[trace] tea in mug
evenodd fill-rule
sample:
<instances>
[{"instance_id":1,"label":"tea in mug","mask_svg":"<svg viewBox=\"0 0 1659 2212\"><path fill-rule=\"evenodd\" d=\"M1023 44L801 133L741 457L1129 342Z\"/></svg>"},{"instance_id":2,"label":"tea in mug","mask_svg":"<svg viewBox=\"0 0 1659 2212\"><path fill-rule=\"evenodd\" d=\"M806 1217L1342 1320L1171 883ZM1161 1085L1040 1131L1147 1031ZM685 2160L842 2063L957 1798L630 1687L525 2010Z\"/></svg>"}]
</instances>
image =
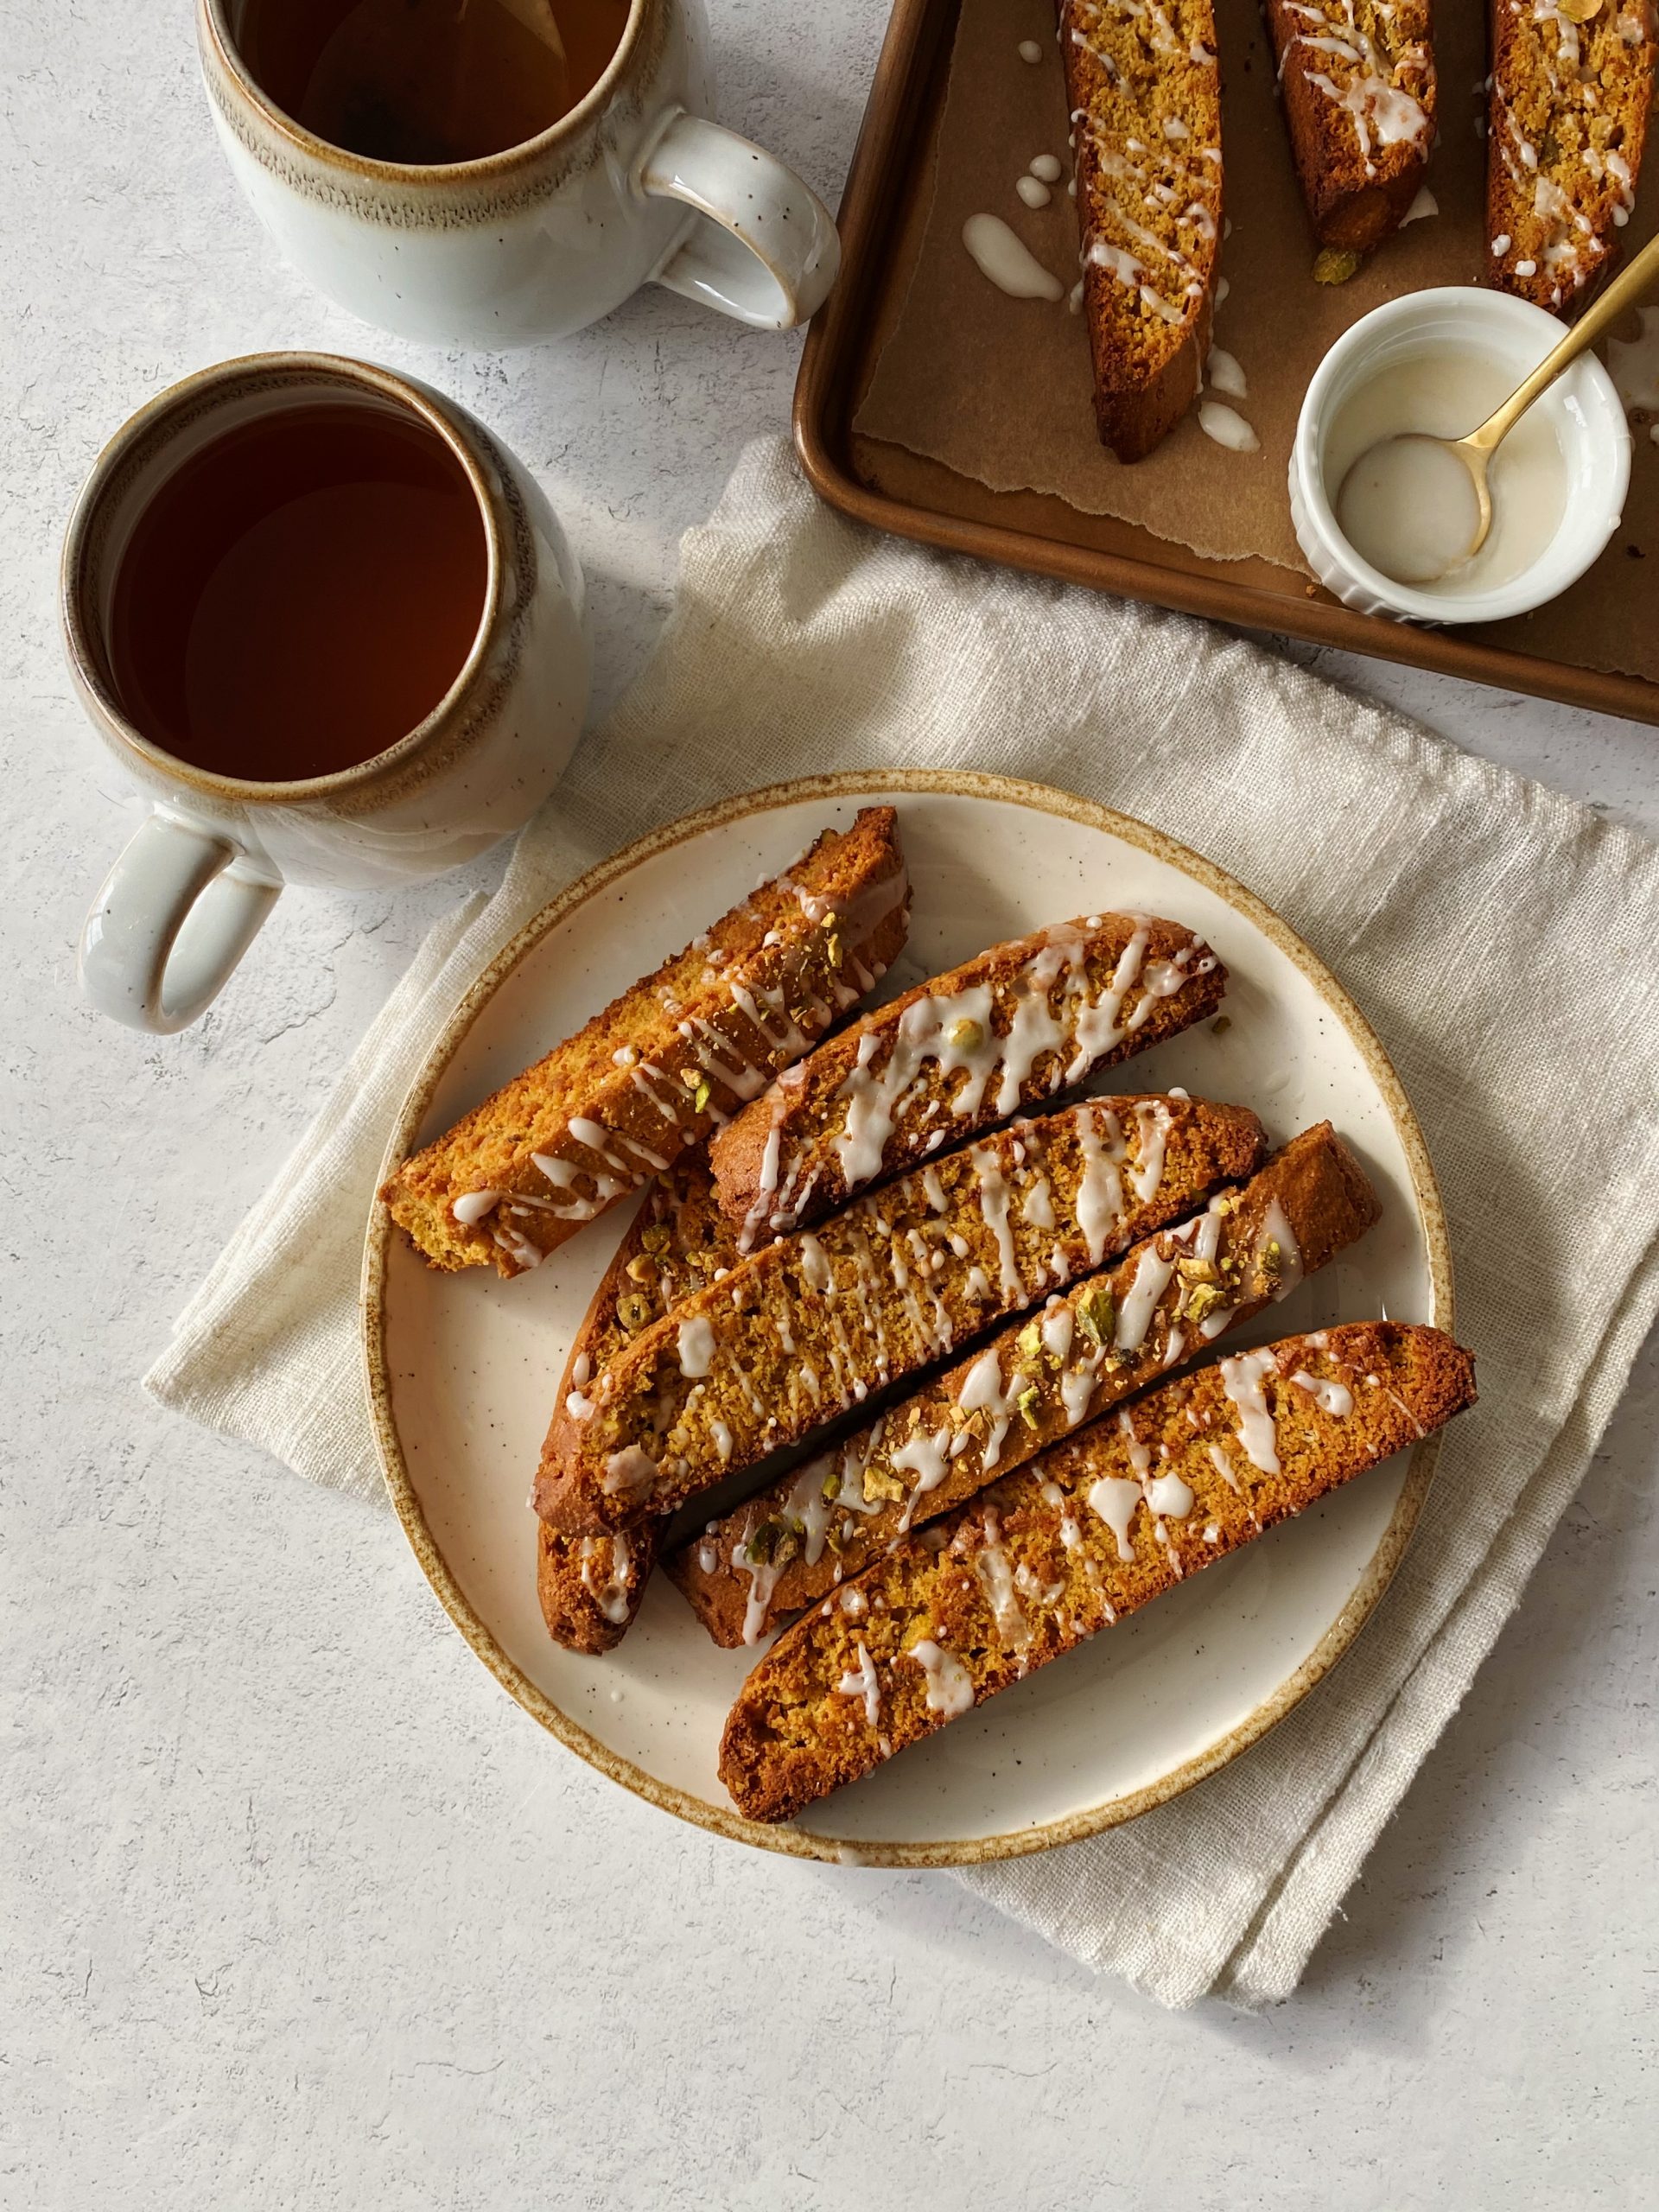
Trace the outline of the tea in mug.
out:
<instances>
[{"instance_id":1,"label":"tea in mug","mask_svg":"<svg viewBox=\"0 0 1659 2212\"><path fill-rule=\"evenodd\" d=\"M246 0L236 29L238 48L252 77L275 104L317 137L359 156L404 164L442 164L484 158L537 137L575 107L597 83L618 48L628 18L629 0Z\"/></svg>"},{"instance_id":2,"label":"tea in mug","mask_svg":"<svg viewBox=\"0 0 1659 2212\"><path fill-rule=\"evenodd\" d=\"M417 418L372 402L299 401L226 431L183 462L149 499L116 563L107 633L112 683L125 714L141 733L170 755L222 777L283 782L334 773L382 753L424 721L461 673L481 625L488 590L488 540L472 480L448 443Z\"/></svg>"}]
</instances>

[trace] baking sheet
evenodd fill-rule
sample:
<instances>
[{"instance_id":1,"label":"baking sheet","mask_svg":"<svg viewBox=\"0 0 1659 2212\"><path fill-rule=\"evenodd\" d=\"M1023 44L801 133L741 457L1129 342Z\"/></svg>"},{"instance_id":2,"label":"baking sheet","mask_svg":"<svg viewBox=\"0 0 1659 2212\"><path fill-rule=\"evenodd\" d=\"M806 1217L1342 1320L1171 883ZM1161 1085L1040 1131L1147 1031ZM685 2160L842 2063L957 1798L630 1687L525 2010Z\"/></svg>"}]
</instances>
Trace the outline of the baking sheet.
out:
<instances>
[{"instance_id":1,"label":"baking sheet","mask_svg":"<svg viewBox=\"0 0 1659 2212\"><path fill-rule=\"evenodd\" d=\"M1077 273L1076 211L1061 182L1046 208L1027 208L1014 187L1035 154L1055 153L1070 168L1066 103L1051 0L963 0L938 142L931 204L909 294L855 422L859 433L903 446L997 491L1037 490L1087 512L1112 515L1221 562L1266 557L1291 575L1307 574L1291 531L1284 483L1296 415L1312 370L1339 332L1384 299L1427 285L1472 282L1483 256L1484 22L1478 7L1444 5L1437 13L1440 137L1428 175L1438 212L1408 225L1344 286L1319 286L1311 276L1314 251L1279 117L1271 50L1255 0L1217 0L1224 77L1227 295L1216 316L1215 343L1236 357L1248 380L1245 397L1220 395L1255 430L1261 449L1243 454L1215 444L1192 414L1149 458L1120 465L1096 438L1083 320L1061 303L1008 298L978 271L961 242L963 225L976 212L999 215L1068 289ZM1640 424L1625 520L1596 567L1571 593L1532 616L1465 633L1575 665L1659 679L1659 627L1644 554L1659 559L1659 450ZM1630 237L1645 238L1659 216L1659 155L1649 160ZM1042 59L1032 67L1018 48L1034 40Z\"/></svg>"}]
</instances>

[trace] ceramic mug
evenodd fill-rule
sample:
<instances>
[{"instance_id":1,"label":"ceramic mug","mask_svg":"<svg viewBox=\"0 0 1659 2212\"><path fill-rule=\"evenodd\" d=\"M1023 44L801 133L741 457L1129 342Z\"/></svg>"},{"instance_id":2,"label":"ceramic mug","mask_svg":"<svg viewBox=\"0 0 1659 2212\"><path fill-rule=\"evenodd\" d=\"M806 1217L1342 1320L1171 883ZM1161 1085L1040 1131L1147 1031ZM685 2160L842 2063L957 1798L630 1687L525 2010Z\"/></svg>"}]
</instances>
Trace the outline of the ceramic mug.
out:
<instances>
[{"instance_id":1,"label":"ceramic mug","mask_svg":"<svg viewBox=\"0 0 1659 2212\"><path fill-rule=\"evenodd\" d=\"M829 211L799 178L770 155L705 118L710 90L700 0L633 0L617 51L590 93L540 136L485 158L427 167L362 157L318 138L284 113L261 89L239 54L237 35L248 0L198 0L199 50L213 118L238 181L281 249L323 292L366 321L407 337L495 348L569 334L605 316L646 282L657 282L760 328L788 328L806 320L826 297L838 268L838 238Z\"/></svg>"},{"instance_id":2,"label":"ceramic mug","mask_svg":"<svg viewBox=\"0 0 1659 2212\"><path fill-rule=\"evenodd\" d=\"M79 954L82 986L101 1012L135 1028L169 1034L194 1022L224 985L286 884L359 889L429 878L469 861L524 824L557 780L579 737L590 687L582 576L550 505L522 466L461 407L422 385L352 359L284 352L249 357L201 371L158 396L124 425L96 461L68 524L60 572L62 625L72 677L99 734L153 810L108 874L87 918ZM343 403L411 415L442 441L466 475L484 524L486 564L483 610L468 654L448 689L423 721L388 748L350 767L297 781L259 782L210 772L171 754L133 722L118 692L109 645L115 573L137 524L162 485L216 438L272 413Z\"/></svg>"}]
</instances>

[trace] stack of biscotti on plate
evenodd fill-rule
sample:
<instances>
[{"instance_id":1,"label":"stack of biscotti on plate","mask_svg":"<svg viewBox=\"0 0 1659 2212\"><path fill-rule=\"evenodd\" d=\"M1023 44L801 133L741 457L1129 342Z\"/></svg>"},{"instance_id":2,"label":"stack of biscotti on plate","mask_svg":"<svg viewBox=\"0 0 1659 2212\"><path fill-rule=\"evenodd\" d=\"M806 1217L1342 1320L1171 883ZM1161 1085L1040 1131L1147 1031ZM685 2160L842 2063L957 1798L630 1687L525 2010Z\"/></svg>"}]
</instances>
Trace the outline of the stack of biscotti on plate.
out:
<instances>
[{"instance_id":1,"label":"stack of biscotti on plate","mask_svg":"<svg viewBox=\"0 0 1659 2212\"><path fill-rule=\"evenodd\" d=\"M1489 109L1486 220L1494 280L1503 289L1554 311L1570 306L1606 266L1633 209L1655 83L1656 30L1653 0L1560 0L1519 8L1495 0L1491 11L1492 72Z\"/></svg>"},{"instance_id":2,"label":"stack of biscotti on plate","mask_svg":"<svg viewBox=\"0 0 1659 2212\"><path fill-rule=\"evenodd\" d=\"M1286 126L1299 181L1315 235L1321 246L1357 258L1382 243L1404 219L1423 182L1434 139L1437 92L1429 0L1264 0L1277 65Z\"/></svg>"},{"instance_id":3,"label":"stack of biscotti on plate","mask_svg":"<svg viewBox=\"0 0 1659 2212\"><path fill-rule=\"evenodd\" d=\"M908 906L893 815L870 810L666 968L551 1055L391 1178L387 1203L439 1265L528 1265L510 1245L527 1219L545 1251L575 1224L512 1207L569 1190L594 1212L613 1199L591 1161L625 1162L634 1084L611 1085L607 1069L677 1079L687 1096L676 1147L662 1153L568 1356L534 1481L538 1594L550 1634L576 1651L605 1652L628 1628L658 1557L716 1643L781 1637L749 1680L728 1726L721 1769L743 1810L780 1820L1440 1422L1471 1395L1467 1357L1433 1331L1365 1323L1228 1357L1224 1340L1370 1230L1379 1207L1359 1162L1327 1123L1273 1151L1249 1109L1170 1090L1059 1096L1217 1013L1228 978L1216 954L1188 927L1143 913L1096 912L996 946L836 1028L854 982L871 985L903 943ZM472 1230L509 1214L510 1244L454 1240L434 1211ZM671 1037L710 1058L672 1063ZM585 1185L564 1177L580 1147Z\"/></svg>"}]
</instances>

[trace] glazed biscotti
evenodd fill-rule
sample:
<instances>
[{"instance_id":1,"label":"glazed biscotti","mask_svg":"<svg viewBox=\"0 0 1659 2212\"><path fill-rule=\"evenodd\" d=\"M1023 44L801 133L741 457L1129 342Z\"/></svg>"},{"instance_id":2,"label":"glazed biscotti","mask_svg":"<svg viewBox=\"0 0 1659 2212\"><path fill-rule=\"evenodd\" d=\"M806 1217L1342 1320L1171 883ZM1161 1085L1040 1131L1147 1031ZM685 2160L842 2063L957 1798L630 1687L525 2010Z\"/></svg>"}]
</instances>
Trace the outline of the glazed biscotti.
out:
<instances>
[{"instance_id":1,"label":"glazed biscotti","mask_svg":"<svg viewBox=\"0 0 1659 2212\"><path fill-rule=\"evenodd\" d=\"M1247 1109L1171 1095L1096 1101L1005 1128L860 1199L817 1230L778 1239L647 1331L595 1379L592 1389L556 1408L533 1492L536 1510L563 1534L626 1527L664 1511L861 1404L872 1390L899 1382L1161 1226L1186 1216L1215 1188L1254 1172L1266 1150L1261 1122Z\"/></svg>"},{"instance_id":2,"label":"glazed biscotti","mask_svg":"<svg viewBox=\"0 0 1659 2212\"><path fill-rule=\"evenodd\" d=\"M1225 986L1225 970L1201 938L1173 922L1142 915L1095 914L997 946L857 1020L791 1068L716 1136L709 1150L721 1203L751 1244L759 1235L791 1230L833 1213L854 1193L1187 1027L1216 1008Z\"/></svg>"},{"instance_id":3,"label":"glazed biscotti","mask_svg":"<svg viewBox=\"0 0 1659 2212\"><path fill-rule=\"evenodd\" d=\"M1204 1214L1143 1241L1115 1268L1051 1296L1038 1318L1014 1323L868 1426L761 1492L669 1557L664 1565L718 1644L751 1643L867 1566L894 1538L947 1512L1258 1313L1363 1234L1378 1217L1377 1200L1358 1162L1326 1123L1299 1135L1242 1187L1216 1194Z\"/></svg>"},{"instance_id":4,"label":"glazed biscotti","mask_svg":"<svg viewBox=\"0 0 1659 2212\"><path fill-rule=\"evenodd\" d=\"M1237 1356L1171 1382L1071 1438L944 1521L899 1539L875 1564L787 1630L746 1680L722 1735L720 1774L741 1812L760 1821L780 1822L1129 1613L1189 1575L1436 1428L1475 1401L1472 1358L1449 1338L1432 1328L1382 1322L1347 1325Z\"/></svg>"},{"instance_id":5,"label":"glazed biscotti","mask_svg":"<svg viewBox=\"0 0 1659 2212\"><path fill-rule=\"evenodd\" d=\"M1072 123L1082 267L1082 304L1090 345L1098 435L1122 461L1135 461L1151 451L1186 411L1198 391L1209 346L1222 220L1220 84L1211 0L1166 0L1159 6L1128 8L1107 0L1061 0L1061 48Z\"/></svg>"},{"instance_id":6,"label":"glazed biscotti","mask_svg":"<svg viewBox=\"0 0 1659 2212\"><path fill-rule=\"evenodd\" d=\"M1519 8L1495 0L1491 10L1492 75L1488 124L1486 233L1496 283L1549 310L1566 308L1593 281L1616 251L1618 237L1633 209L1655 81L1655 18L1652 0L1607 0L1594 8L1573 0Z\"/></svg>"},{"instance_id":7,"label":"glazed biscotti","mask_svg":"<svg viewBox=\"0 0 1659 2212\"><path fill-rule=\"evenodd\" d=\"M1422 184L1434 139L1437 91L1428 0L1266 0L1266 13L1277 60L1284 116L1296 172L1315 236L1325 246L1363 254L1382 243L1401 224Z\"/></svg>"},{"instance_id":8,"label":"glazed biscotti","mask_svg":"<svg viewBox=\"0 0 1659 2212\"><path fill-rule=\"evenodd\" d=\"M492 1262L508 1276L538 1264L552 1249L762 1091L776 1072L805 1052L884 973L906 938L910 893L893 808L864 809L848 832L825 832L789 873L762 886L685 949L402 1166L380 1192L393 1217L431 1264L446 1270Z\"/></svg>"},{"instance_id":9,"label":"glazed biscotti","mask_svg":"<svg viewBox=\"0 0 1659 2212\"><path fill-rule=\"evenodd\" d=\"M633 1338L737 1262L734 1241L715 1199L709 1167L700 1154L683 1157L650 1187L590 1305L568 1358L560 1395L579 1393ZM612 1649L632 1624L657 1558L661 1523L645 1522L631 1530L563 1537L537 1519L537 1591L544 1620L553 1640L573 1650L595 1655Z\"/></svg>"}]
</instances>

